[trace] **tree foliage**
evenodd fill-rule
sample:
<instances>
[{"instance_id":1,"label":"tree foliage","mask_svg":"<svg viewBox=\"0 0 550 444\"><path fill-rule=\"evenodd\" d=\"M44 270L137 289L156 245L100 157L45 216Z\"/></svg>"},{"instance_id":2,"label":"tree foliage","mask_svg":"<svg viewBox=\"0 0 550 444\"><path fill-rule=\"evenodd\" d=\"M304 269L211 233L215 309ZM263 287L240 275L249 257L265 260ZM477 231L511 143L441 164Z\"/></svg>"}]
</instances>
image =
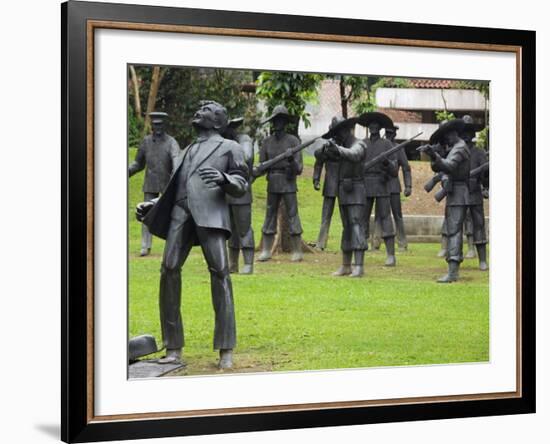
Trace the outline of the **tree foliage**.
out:
<instances>
[{"instance_id":1,"label":"tree foliage","mask_svg":"<svg viewBox=\"0 0 550 444\"><path fill-rule=\"evenodd\" d=\"M286 106L290 114L296 118L289 128L290 132L297 134L299 119L303 120L305 127L310 127L309 113L306 110L307 103L316 100L319 87L324 76L319 74L281 72L263 72L258 75L256 93L257 97L264 100L266 105L266 116L271 114L275 106L282 104Z\"/></svg>"},{"instance_id":2,"label":"tree foliage","mask_svg":"<svg viewBox=\"0 0 550 444\"><path fill-rule=\"evenodd\" d=\"M257 100L255 95L243 92L243 85L253 81L252 71L203 68L179 68L169 67L164 69L155 102L155 110L167 112L170 116L167 122L167 132L176 138L182 148L192 141L193 135L191 120L198 107L201 100L214 100L224 105L227 109L230 118L245 116L245 127L242 129L252 137L257 133L260 116L257 110ZM140 82L141 103L147 99L151 84L153 67L147 66L136 66L135 69ZM129 134L136 134L141 129L137 127L140 117L144 120L144 116L136 116L136 119L129 119ZM135 114L135 101L133 97L133 88L129 88L129 106Z\"/></svg>"}]
</instances>

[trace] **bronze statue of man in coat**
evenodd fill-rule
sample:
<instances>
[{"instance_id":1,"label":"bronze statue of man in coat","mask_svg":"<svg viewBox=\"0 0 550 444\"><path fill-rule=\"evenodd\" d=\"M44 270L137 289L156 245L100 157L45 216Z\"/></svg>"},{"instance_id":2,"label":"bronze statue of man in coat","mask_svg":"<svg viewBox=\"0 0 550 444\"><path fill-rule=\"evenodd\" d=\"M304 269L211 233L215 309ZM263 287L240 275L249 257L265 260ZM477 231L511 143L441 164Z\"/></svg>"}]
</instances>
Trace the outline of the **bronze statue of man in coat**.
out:
<instances>
[{"instance_id":1,"label":"bronze statue of man in coat","mask_svg":"<svg viewBox=\"0 0 550 444\"><path fill-rule=\"evenodd\" d=\"M180 362L184 339L183 327L180 310L181 300L181 269L194 245L200 245L210 273L212 301L215 313L214 348L220 355L218 366L223 369L232 367L232 352L236 342L236 332L232 285L229 272L226 243L231 234L231 226L226 195L237 197L246 194L249 174L241 146L237 143L223 138L220 133L227 125L227 110L221 105L213 101L203 101L191 121L198 137L185 150L166 189L157 201L144 202L137 206L137 216L148 226L151 233L166 240L161 268L159 299L161 327L166 356L160 359L160 363Z\"/></svg>"},{"instance_id":2,"label":"bronze statue of man in coat","mask_svg":"<svg viewBox=\"0 0 550 444\"><path fill-rule=\"evenodd\" d=\"M143 185L144 201L148 201L157 197L163 192L178 161L181 150L176 140L165 132L165 121L168 117L168 114L163 112L152 112L148 114L151 118L152 133L144 138L139 147L136 154L135 159L129 166L128 172L130 177L145 168L145 175ZM152 236L146 225L142 224L142 235L140 256L147 256L150 252L152 244Z\"/></svg>"}]
</instances>

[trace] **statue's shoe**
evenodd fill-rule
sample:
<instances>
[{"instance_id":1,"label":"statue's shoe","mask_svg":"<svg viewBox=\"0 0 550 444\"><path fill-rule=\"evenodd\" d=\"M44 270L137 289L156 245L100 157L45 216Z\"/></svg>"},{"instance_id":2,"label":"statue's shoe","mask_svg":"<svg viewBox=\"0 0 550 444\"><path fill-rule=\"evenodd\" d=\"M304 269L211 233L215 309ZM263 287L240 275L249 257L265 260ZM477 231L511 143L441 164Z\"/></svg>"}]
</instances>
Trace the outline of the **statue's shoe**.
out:
<instances>
[{"instance_id":1,"label":"statue's shoe","mask_svg":"<svg viewBox=\"0 0 550 444\"><path fill-rule=\"evenodd\" d=\"M167 350L166 356L163 357L158 359L156 363L163 364L176 364L183 363L181 357L181 350Z\"/></svg>"},{"instance_id":2,"label":"statue's shoe","mask_svg":"<svg viewBox=\"0 0 550 444\"><path fill-rule=\"evenodd\" d=\"M257 260L262 262L270 260L272 256L270 251L262 251Z\"/></svg>"},{"instance_id":3,"label":"statue's shoe","mask_svg":"<svg viewBox=\"0 0 550 444\"><path fill-rule=\"evenodd\" d=\"M479 269L482 271L488 271L489 269L488 263L483 261L479 263Z\"/></svg>"},{"instance_id":4,"label":"statue's shoe","mask_svg":"<svg viewBox=\"0 0 550 444\"><path fill-rule=\"evenodd\" d=\"M353 270L351 274L350 273L350 277L355 278L363 277L364 275L364 266L362 265L354 265L352 268Z\"/></svg>"},{"instance_id":5,"label":"statue's shoe","mask_svg":"<svg viewBox=\"0 0 550 444\"><path fill-rule=\"evenodd\" d=\"M349 265L342 265L338 270L332 273L332 276L344 276L349 275L352 273L351 266Z\"/></svg>"},{"instance_id":6,"label":"statue's shoe","mask_svg":"<svg viewBox=\"0 0 550 444\"><path fill-rule=\"evenodd\" d=\"M464 258L468 259L472 259L476 257L476 251L473 249L469 249L465 255Z\"/></svg>"},{"instance_id":7,"label":"statue's shoe","mask_svg":"<svg viewBox=\"0 0 550 444\"><path fill-rule=\"evenodd\" d=\"M218 364L218 368L222 370L225 369L231 369L233 366L232 354L232 350L230 349L223 349L225 350L220 350L220 358Z\"/></svg>"},{"instance_id":8,"label":"statue's shoe","mask_svg":"<svg viewBox=\"0 0 550 444\"><path fill-rule=\"evenodd\" d=\"M299 251L297 251L292 253L291 258L290 260L293 262L298 262L303 260L303 252Z\"/></svg>"},{"instance_id":9,"label":"statue's shoe","mask_svg":"<svg viewBox=\"0 0 550 444\"><path fill-rule=\"evenodd\" d=\"M443 276L438 279L437 280L438 283L450 283L455 282L458 280L458 276L449 273Z\"/></svg>"},{"instance_id":10,"label":"statue's shoe","mask_svg":"<svg viewBox=\"0 0 550 444\"><path fill-rule=\"evenodd\" d=\"M142 257L146 256L150 254L150 248L142 248L140 252L140 256Z\"/></svg>"},{"instance_id":11,"label":"statue's shoe","mask_svg":"<svg viewBox=\"0 0 550 444\"><path fill-rule=\"evenodd\" d=\"M387 266L392 267L396 266L396 260L395 255L388 255L386 261L384 265Z\"/></svg>"},{"instance_id":12,"label":"statue's shoe","mask_svg":"<svg viewBox=\"0 0 550 444\"><path fill-rule=\"evenodd\" d=\"M241 274L246 275L253 274L253 265L251 264L244 264L240 273Z\"/></svg>"}]
</instances>

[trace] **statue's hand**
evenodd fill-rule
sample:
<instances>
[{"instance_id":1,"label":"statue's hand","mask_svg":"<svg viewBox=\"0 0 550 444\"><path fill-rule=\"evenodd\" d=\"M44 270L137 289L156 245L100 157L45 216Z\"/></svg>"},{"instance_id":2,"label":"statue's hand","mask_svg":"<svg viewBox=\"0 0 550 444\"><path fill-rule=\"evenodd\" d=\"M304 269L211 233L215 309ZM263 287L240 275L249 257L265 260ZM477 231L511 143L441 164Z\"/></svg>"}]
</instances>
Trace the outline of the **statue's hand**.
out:
<instances>
[{"instance_id":1,"label":"statue's hand","mask_svg":"<svg viewBox=\"0 0 550 444\"><path fill-rule=\"evenodd\" d=\"M141 222L143 220L154 205L154 202L150 201L145 201L147 202L142 202L137 205L136 208L136 219Z\"/></svg>"},{"instance_id":2,"label":"statue's hand","mask_svg":"<svg viewBox=\"0 0 550 444\"><path fill-rule=\"evenodd\" d=\"M320 181L318 179L314 179L313 181L313 185L315 190L318 191L320 190Z\"/></svg>"},{"instance_id":3,"label":"statue's hand","mask_svg":"<svg viewBox=\"0 0 550 444\"><path fill-rule=\"evenodd\" d=\"M489 190L487 188L483 188L482 190L482 194L483 198L488 199L489 199Z\"/></svg>"},{"instance_id":4,"label":"statue's hand","mask_svg":"<svg viewBox=\"0 0 550 444\"><path fill-rule=\"evenodd\" d=\"M224 184L226 181L225 176L218 170L212 167L206 167L199 169L199 175L205 184L212 188Z\"/></svg>"},{"instance_id":5,"label":"statue's hand","mask_svg":"<svg viewBox=\"0 0 550 444\"><path fill-rule=\"evenodd\" d=\"M412 194L412 190L411 187L405 187L404 191L404 195L407 197L408 197Z\"/></svg>"}]
</instances>

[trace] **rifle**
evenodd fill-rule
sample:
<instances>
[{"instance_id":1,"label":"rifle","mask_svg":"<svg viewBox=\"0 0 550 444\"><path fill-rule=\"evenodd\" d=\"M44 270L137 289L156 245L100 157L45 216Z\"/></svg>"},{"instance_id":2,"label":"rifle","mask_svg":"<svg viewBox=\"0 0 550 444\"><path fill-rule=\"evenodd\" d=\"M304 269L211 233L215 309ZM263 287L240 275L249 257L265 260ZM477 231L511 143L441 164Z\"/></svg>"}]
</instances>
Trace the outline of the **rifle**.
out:
<instances>
[{"instance_id":1,"label":"rifle","mask_svg":"<svg viewBox=\"0 0 550 444\"><path fill-rule=\"evenodd\" d=\"M419 136L424 133L421 132L407 140L376 156L372 159L364 164L363 171L367 172L366 171L384 160L389 156L397 152L406 145Z\"/></svg>"},{"instance_id":2,"label":"rifle","mask_svg":"<svg viewBox=\"0 0 550 444\"><path fill-rule=\"evenodd\" d=\"M482 174L489 169L489 162L487 162L470 171L470 179L475 178ZM438 202L440 202L447 196L448 192L443 186L434 196L435 200Z\"/></svg>"},{"instance_id":3,"label":"rifle","mask_svg":"<svg viewBox=\"0 0 550 444\"><path fill-rule=\"evenodd\" d=\"M254 168L253 175L256 177L261 175L269 168L282 160L287 159L311 145L321 137L321 135L288 150L278 155L259 164Z\"/></svg>"},{"instance_id":4,"label":"rifle","mask_svg":"<svg viewBox=\"0 0 550 444\"><path fill-rule=\"evenodd\" d=\"M420 152L424 152L429 154L430 151L439 153L443 158L444 156L444 147L439 143L435 143L437 144L426 144L419 146L419 147L415 149Z\"/></svg>"}]
</instances>

